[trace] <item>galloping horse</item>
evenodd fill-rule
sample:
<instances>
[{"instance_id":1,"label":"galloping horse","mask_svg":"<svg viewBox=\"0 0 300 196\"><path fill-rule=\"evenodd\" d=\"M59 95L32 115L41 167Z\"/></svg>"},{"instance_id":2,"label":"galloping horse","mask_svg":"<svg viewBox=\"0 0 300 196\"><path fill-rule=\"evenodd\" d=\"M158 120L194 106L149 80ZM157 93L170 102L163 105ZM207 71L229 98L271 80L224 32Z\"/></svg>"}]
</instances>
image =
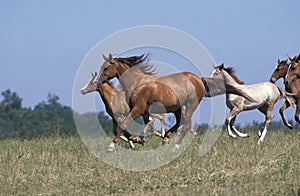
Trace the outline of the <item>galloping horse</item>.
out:
<instances>
[{"instance_id":1,"label":"galloping horse","mask_svg":"<svg viewBox=\"0 0 300 196\"><path fill-rule=\"evenodd\" d=\"M299 119L300 107L300 79L296 78L298 79L294 79L290 84L290 86L287 86L285 83L285 90L290 93L294 94L296 95L292 97L295 99L295 103L297 106L295 111L294 118L296 122L300 123ZM284 79L287 73L289 65L288 60L284 60L280 61L278 58L278 64L272 74L270 78L270 82L274 83L281 78L283 78ZM286 101L282 106L279 111L280 114L284 124L288 127L288 128L293 129L292 125L285 119L284 114L284 110L290 107L290 106L289 102Z\"/></svg>"},{"instance_id":2,"label":"galloping horse","mask_svg":"<svg viewBox=\"0 0 300 196\"><path fill-rule=\"evenodd\" d=\"M236 135L232 133L232 130L237 133L241 137L247 137L248 135L239 132L234 126L234 122L237 116L240 112L250 110L257 109L264 114L266 118L264 127L263 128L263 132L259 131L258 133L259 137L258 144L262 143L265 136L268 128L274 115L272 112L275 105L279 98L282 96L288 101L292 104L292 102L286 94L286 92L270 82L263 82L255 84L249 85L243 85L243 83L235 74L233 68L224 68L224 64L219 65L221 66L214 67L214 71L212 72L211 77L219 78L222 79L229 84L233 86L238 87L244 90L248 95L252 97L253 101L248 100L240 96L227 93L226 96L226 101L227 107L231 110L229 115L226 120L227 127L229 136L236 139Z\"/></svg>"},{"instance_id":3,"label":"galloping horse","mask_svg":"<svg viewBox=\"0 0 300 196\"><path fill-rule=\"evenodd\" d=\"M168 130L164 136L163 140L163 144L169 143L169 138L173 132L176 132L181 123L183 106L185 106L185 116L183 119L183 126L182 131L176 143L175 148L179 147L187 131L191 129L191 118L193 113L205 94L206 90L205 86L209 86L209 83L204 84L204 80L193 73L187 72L178 73L164 76L153 76L156 72L155 66L151 65L148 59L148 55L134 56L126 58L112 58L112 54L109 54L109 58L103 55L105 61L101 67L97 79L99 87L106 81L116 77L125 91L126 97L128 101L130 109L130 113L122 123L118 132L112 143L109 146L108 150L113 151L123 130L125 130L129 123L140 115L142 115L146 124L148 120L149 112L160 113L172 113L175 115L176 121L175 125ZM221 92L217 89L222 89L230 91L246 96L248 96L237 89L226 86L221 86L215 85L208 94L211 96Z\"/></svg>"},{"instance_id":4,"label":"galloping horse","mask_svg":"<svg viewBox=\"0 0 300 196\"><path fill-rule=\"evenodd\" d=\"M116 90L114 86L108 82L106 82L99 88L95 82L97 72L94 73L92 73L92 77L90 81L80 90L83 95L96 91L99 93L102 100L105 106L107 113L111 116L113 123L113 132L116 136L117 132L117 126L122 123L122 122L129 113L129 107L126 101L125 95L124 91L120 91ZM165 115L163 114L150 114L149 123L145 127L142 134L145 134L147 130L151 129L154 133L154 135L162 137L165 131L164 125ZM131 134L125 130L124 133L125 137L123 136L119 137L124 141L129 142L131 148L134 148L133 142L130 140ZM161 125L161 134L157 133L154 126L154 118L160 119Z\"/></svg>"}]
</instances>

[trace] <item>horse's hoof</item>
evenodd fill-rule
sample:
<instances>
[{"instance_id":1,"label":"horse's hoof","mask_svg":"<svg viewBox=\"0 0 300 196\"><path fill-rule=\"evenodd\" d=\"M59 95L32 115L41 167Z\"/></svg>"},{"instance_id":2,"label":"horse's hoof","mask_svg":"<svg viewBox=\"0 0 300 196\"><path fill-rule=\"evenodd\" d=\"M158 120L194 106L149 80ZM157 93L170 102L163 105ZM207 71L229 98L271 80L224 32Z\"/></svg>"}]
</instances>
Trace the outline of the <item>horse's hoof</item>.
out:
<instances>
[{"instance_id":1,"label":"horse's hoof","mask_svg":"<svg viewBox=\"0 0 300 196\"><path fill-rule=\"evenodd\" d=\"M163 139L162 144L163 145L169 144L169 139L167 138L165 139Z\"/></svg>"},{"instance_id":2,"label":"horse's hoof","mask_svg":"<svg viewBox=\"0 0 300 196\"><path fill-rule=\"evenodd\" d=\"M286 125L289 129L293 129L293 126L289 124L286 124Z\"/></svg>"},{"instance_id":3,"label":"horse's hoof","mask_svg":"<svg viewBox=\"0 0 300 196\"><path fill-rule=\"evenodd\" d=\"M116 150L116 144L115 143L111 143L108 147L107 151L110 152L112 152Z\"/></svg>"},{"instance_id":4,"label":"horse's hoof","mask_svg":"<svg viewBox=\"0 0 300 196\"><path fill-rule=\"evenodd\" d=\"M143 138L139 137L137 137L137 143L138 143L144 146L145 142L145 140Z\"/></svg>"},{"instance_id":5,"label":"horse's hoof","mask_svg":"<svg viewBox=\"0 0 300 196\"><path fill-rule=\"evenodd\" d=\"M175 149L179 149L180 145L181 144L175 144Z\"/></svg>"}]
</instances>

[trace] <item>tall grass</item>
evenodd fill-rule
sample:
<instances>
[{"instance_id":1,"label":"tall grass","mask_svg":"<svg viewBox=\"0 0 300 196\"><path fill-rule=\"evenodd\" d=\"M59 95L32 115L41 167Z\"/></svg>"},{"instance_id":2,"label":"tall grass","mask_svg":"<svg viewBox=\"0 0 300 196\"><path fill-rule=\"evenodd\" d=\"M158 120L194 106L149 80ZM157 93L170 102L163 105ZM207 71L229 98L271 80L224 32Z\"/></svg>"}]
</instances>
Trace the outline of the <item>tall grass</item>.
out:
<instances>
[{"instance_id":1,"label":"tall grass","mask_svg":"<svg viewBox=\"0 0 300 196\"><path fill-rule=\"evenodd\" d=\"M57 137L28 140L8 139L0 142L0 193L6 195L28 194L39 195L84 194L89 195L94 194L147 195L151 194L160 195L185 195L190 194L231 195L280 195L284 194L297 195L300 187L300 131L288 132L280 131L268 132L263 144L258 146L256 133L250 132L251 137L237 140L230 139L225 132L221 134L213 148L205 156L199 156L199 147L204 135L203 133L196 136L192 143L182 155L167 165L157 169L143 172L131 172L113 168L91 154L86 148L79 137L61 138ZM161 142L158 138L148 137L146 147L138 147L137 151L157 145Z\"/></svg>"}]
</instances>

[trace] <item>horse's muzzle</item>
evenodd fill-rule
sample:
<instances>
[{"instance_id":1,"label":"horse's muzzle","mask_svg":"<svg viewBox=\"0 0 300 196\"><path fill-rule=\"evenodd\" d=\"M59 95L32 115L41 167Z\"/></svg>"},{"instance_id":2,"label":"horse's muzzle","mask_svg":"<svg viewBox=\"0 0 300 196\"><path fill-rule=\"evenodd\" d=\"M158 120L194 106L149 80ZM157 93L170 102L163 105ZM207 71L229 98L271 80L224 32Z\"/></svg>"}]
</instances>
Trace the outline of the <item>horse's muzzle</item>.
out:
<instances>
[{"instance_id":1,"label":"horse's muzzle","mask_svg":"<svg viewBox=\"0 0 300 196\"><path fill-rule=\"evenodd\" d=\"M286 87L290 87L292 81L290 80L285 80L284 83Z\"/></svg>"},{"instance_id":2,"label":"horse's muzzle","mask_svg":"<svg viewBox=\"0 0 300 196\"><path fill-rule=\"evenodd\" d=\"M271 79L270 77L270 82L273 83L277 82L276 81L276 79L272 77Z\"/></svg>"}]
</instances>

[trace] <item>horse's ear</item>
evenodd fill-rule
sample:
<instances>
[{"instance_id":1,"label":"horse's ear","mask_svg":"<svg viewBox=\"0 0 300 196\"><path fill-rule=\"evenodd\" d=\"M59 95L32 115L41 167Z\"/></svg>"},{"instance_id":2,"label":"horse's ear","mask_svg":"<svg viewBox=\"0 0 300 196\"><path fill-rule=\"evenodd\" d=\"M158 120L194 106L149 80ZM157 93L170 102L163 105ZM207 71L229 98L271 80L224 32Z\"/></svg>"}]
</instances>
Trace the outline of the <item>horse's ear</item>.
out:
<instances>
[{"instance_id":1,"label":"horse's ear","mask_svg":"<svg viewBox=\"0 0 300 196\"><path fill-rule=\"evenodd\" d=\"M289 60L292 61L293 59L288 55L287 55Z\"/></svg>"},{"instance_id":2,"label":"horse's ear","mask_svg":"<svg viewBox=\"0 0 300 196\"><path fill-rule=\"evenodd\" d=\"M224 64L223 62L220 66L221 71L223 68L224 70Z\"/></svg>"},{"instance_id":3,"label":"horse's ear","mask_svg":"<svg viewBox=\"0 0 300 196\"><path fill-rule=\"evenodd\" d=\"M299 54L295 57L296 61L299 61L300 59L300 54Z\"/></svg>"},{"instance_id":4,"label":"horse's ear","mask_svg":"<svg viewBox=\"0 0 300 196\"><path fill-rule=\"evenodd\" d=\"M102 52L103 59L106 61L109 61L109 57L105 56Z\"/></svg>"},{"instance_id":5,"label":"horse's ear","mask_svg":"<svg viewBox=\"0 0 300 196\"><path fill-rule=\"evenodd\" d=\"M99 75L98 74L95 70L95 76Z\"/></svg>"},{"instance_id":6,"label":"horse's ear","mask_svg":"<svg viewBox=\"0 0 300 196\"><path fill-rule=\"evenodd\" d=\"M277 63L279 64L280 63L280 59L278 59Z\"/></svg>"},{"instance_id":7,"label":"horse's ear","mask_svg":"<svg viewBox=\"0 0 300 196\"><path fill-rule=\"evenodd\" d=\"M94 77L94 73L92 72L91 71L91 76Z\"/></svg>"},{"instance_id":8,"label":"horse's ear","mask_svg":"<svg viewBox=\"0 0 300 196\"><path fill-rule=\"evenodd\" d=\"M213 62L212 65L213 69L217 68L216 67Z\"/></svg>"},{"instance_id":9,"label":"horse's ear","mask_svg":"<svg viewBox=\"0 0 300 196\"><path fill-rule=\"evenodd\" d=\"M109 57L107 58L109 58L108 62L111 62L113 58L111 53L109 53Z\"/></svg>"}]
</instances>

